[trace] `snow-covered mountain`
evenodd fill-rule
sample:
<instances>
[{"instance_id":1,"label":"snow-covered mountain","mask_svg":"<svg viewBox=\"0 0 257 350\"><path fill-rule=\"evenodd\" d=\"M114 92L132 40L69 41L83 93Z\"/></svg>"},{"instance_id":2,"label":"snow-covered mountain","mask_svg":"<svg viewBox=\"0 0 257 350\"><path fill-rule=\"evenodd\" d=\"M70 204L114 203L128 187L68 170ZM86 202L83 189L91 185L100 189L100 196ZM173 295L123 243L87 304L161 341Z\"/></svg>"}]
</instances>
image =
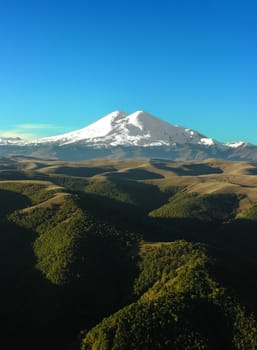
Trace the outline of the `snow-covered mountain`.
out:
<instances>
[{"instance_id":1,"label":"snow-covered mountain","mask_svg":"<svg viewBox=\"0 0 257 350\"><path fill-rule=\"evenodd\" d=\"M201 160L209 158L219 158L223 159L257 161L257 146L241 141L237 142L223 143L203 135L197 131L179 126L175 126L156 117L144 111L137 111L131 114L120 111L114 111L95 122L81 129L60 135L50 137L46 137L31 141L25 141L17 138L13 139L0 138L0 156L18 155L31 156L69 160L78 160L104 157L121 159L137 157L160 158L166 158L174 160Z\"/></svg>"},{"instance_id":2,"label":"snow-covered mountain","mask_svg":"<svg viewBox=\"0 0 257 350\"><path fill-rule=\"evenodd\" d=\"M142 147L155 146L169 146L173 144L193 143L195 144L212 145L217 142L202 135L196 131L179 126L174 126L144 111L137 111L131 114L120 111L115 111L86 127L79 130L56 136L44 138L30 142L35 144L46 143L56 143L60 145L64 145L73 144L79 142L86 145L97 146L138 146Z\"/></svg>"},{"instance_id":3,"label":"snow-covered mountain","mask_svg":"<svg viewBox=\"0 0 257 350\"><path fill-rule=\"evenodd\" d=\"M239 147L251 145L250 143L242 141L239 141L235 142L229 142L225 144L227 146L233 148L239 148Z\"/></svg>"}]
</instances>

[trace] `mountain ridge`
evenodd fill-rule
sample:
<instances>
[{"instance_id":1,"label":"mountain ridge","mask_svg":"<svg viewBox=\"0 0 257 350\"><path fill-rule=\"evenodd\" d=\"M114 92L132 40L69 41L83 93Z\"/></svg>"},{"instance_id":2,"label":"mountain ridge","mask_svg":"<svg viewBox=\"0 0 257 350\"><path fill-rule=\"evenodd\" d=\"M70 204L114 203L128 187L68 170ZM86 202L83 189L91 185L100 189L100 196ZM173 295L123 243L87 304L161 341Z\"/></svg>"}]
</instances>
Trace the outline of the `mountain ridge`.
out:
<instances>
[{"instance_id":1,"label":"mountain ridge","mask_svg":"<svg viewBox=\"0 0 257 350\"><path fill-rule=\"evenodd\" d=\"M17 155L34 156L46 158L54 158L66 160L77 160L97 158L107 158L124 159L142 157L153 158L157 157L175 160L202 160L210 158L217 158L231 160L238 160L257 161L257 146L243 141L223 143L202 134L195 130L171 124L150 114L146 111L140 110L130 114L117 110L110 113L91 124L83 128L60 135L45 137L29 141L17 139L12 139L0 138L0 156Z\"/></svg>"},{"instance_id":2,"label":"mountain ridge","mask_svg":"<svg viewBox=\"0 0 257 350\"><path fill-rule=\"evenodd\" d=\"M84 142L85 144L115 146L121 145L132 146L141 146L145 147L150 146L168 146L173 143L198 142L207 137L193 130L179 126L175 126L161 119L156 117L145 111L141 110L129 114L120 110L116 110L101 118L95 122L81 129L60 135L38 139L28 142L31 143L46 143L57 142L62 145L80 142Z\"/></svg>"}]
</instances>

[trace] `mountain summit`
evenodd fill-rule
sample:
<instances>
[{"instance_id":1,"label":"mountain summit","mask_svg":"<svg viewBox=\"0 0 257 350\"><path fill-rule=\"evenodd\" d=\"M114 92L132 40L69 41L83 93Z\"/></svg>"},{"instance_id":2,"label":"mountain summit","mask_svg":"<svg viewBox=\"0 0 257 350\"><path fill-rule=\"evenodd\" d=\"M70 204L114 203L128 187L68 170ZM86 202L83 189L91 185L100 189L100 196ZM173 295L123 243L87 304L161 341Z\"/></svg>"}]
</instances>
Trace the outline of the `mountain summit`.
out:
<instances>
[{"instance_id":1,"label":"mountain summit","mask_svg":"<svg viewBox=\"0 0 257 350\"><path fill-rule=\"evenodd\" d=\"M231 160L240 160L257 161L257 146L241 141L237 142L223 143L203 135L195 130L173 125L154 116L144 111L140 110L130 114L117 110L103 117L90 125L78 130L55 136L41 138L36 140L26 141L18 139L8 139L0 138L0 156L18 155L58 159L69 160L80 160L96 158L104 158L123 159L143 157L152 158L162 158L174 160L202 160L210 158L217 158Z\"/></svg>"},{"instance_id":2,"label":"mountain summit","mask_svg":"<svg viewBox=\"0 0 257 350\"><path fill-rule=\"evenodd\" d=\"M144 111L137 111L131 114L120 111L115 111L84 128L58 136L48 137L33 141L33 143L57 143L60 145L65 145L79 142L86 145L97 146L137 146L141 147L154 146L169 146L173 144L193 143L202 144L212 143L214 142L194 130L188 129L178 126L174 126Z\"/></svg>"}]
</instances>

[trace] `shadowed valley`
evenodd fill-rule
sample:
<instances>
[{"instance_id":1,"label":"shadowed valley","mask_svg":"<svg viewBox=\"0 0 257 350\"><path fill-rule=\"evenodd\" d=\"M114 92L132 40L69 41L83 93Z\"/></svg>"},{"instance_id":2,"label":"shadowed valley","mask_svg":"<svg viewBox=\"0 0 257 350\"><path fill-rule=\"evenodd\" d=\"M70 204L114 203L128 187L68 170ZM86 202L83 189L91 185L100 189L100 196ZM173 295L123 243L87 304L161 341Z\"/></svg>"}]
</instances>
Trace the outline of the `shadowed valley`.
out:
<instances>
[{"instance_id":1,"label":"shadowed valley","mask_svg":"<svg viewBox=\"0 0 257 350\"><path fill-rule=\"evenodd\" d=\"M142 158L125 161L101 159L76 162L69 162L12 156L0 159L0 192L1 302L4 342L12 342L8 348L86 350L101 349L197 349L257 349L257 249L257 179L256 164L249 162L230 162L219 160L176 162L159 159Z\"/></svg>"}]
</instances>

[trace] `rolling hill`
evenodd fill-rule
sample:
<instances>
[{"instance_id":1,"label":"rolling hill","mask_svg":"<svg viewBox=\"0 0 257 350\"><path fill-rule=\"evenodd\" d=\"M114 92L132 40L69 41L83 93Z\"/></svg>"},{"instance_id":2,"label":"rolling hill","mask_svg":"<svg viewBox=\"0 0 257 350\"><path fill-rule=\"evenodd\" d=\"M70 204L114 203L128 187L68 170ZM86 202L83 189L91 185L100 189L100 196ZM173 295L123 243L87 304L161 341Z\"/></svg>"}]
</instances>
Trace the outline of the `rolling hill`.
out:
<instances>
[{"instance_id":1,"label":"rolling hill","mask_svg":"<svg viewBox=\"0 0 257 350\"><path fill-rule=\"evenodd\" d=\"M76 162L15 156L0 159L0 185L1 309L4 320L2 341L9 344L8 348L49 349L152 349L257 349L256 327L257 305L256 301L257 279L256 229L257 225L257 168L254 162L231 162L215 159L178 162L168 160L143 158L127 160L98 159Z\"/></svg>"}]
</instances>

